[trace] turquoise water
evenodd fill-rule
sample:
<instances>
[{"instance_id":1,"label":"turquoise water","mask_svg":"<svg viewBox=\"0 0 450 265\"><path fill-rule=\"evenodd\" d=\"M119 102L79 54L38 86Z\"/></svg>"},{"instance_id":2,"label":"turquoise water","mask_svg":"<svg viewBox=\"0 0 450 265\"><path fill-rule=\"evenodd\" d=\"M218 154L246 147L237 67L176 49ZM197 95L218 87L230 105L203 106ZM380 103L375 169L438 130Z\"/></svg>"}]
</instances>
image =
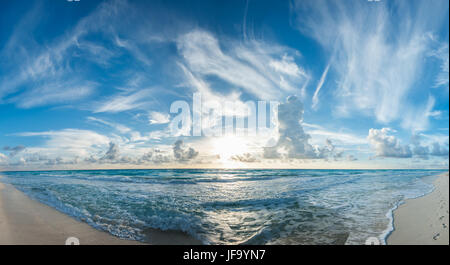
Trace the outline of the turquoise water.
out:
<instances>
[{"instance_id":1,"label":"turquoise water","mask_svg":"<svg viewBox=\"0 0 450 265\"><path fill-rule=\"evenodd\" d=\"M98 229L106 231L119 237L137 240L145 240L148 229L174 230L183 231L207 244L363 244L369 236L379 237L382 242L391 229L390 211L405 199L418 197L432 191L432 177L444 171L434 170L275 170L223 169L181 170L108 170L74 171L2 172L3 177L1 181L12 184L32 198L59 210Z\"/></svg>"}]
</instances>

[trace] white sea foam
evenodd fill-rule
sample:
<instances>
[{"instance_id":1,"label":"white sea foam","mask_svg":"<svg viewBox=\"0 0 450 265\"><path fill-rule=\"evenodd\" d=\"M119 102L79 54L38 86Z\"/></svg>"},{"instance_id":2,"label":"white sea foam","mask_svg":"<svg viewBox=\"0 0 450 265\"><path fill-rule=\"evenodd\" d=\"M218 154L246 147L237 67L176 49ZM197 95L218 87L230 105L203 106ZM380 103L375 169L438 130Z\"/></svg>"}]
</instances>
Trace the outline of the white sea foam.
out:
<instances>
[{"instance_id":1,"label":"white sea foam","mask_svg":"<svg viewBox=\"0 0 450 265\"><path fill-rule=\"evenodd\" d=\"M432 185L424 180L424 176L435 175L441 171L413 170L200 170L114 170L39 172L5 172L2 180L11 183L31 197L95 227L120 237L145 241L146 229L176 230L185 232L207 244L363 244L368 237L378 237L383 244L393 228L392 211L405 199L418 197L431 191Z\"/></svg>"}]
</instances>

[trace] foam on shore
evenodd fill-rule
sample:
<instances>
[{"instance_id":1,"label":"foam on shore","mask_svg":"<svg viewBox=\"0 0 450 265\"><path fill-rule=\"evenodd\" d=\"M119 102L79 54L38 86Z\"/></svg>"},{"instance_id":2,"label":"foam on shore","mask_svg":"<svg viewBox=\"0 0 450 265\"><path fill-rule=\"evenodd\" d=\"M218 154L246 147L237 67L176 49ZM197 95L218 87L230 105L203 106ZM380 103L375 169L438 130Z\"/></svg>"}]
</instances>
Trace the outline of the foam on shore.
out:
<instances>
[{"instance_id":1,"label":"foam on shore","mask_svg":"<svg viewBox=\"0 0 450 265\"><path fill-rule=\"evenodd\" d=\"M449 220L449 176L448 172L438 176L434 183L435 188L431 193L414 199L410 199L399 205L393 212L393 231L387 235L387 244L398 245L434 245L436 244L449 245L449 232L448 228Z\"/></svg>"}]
</instances>

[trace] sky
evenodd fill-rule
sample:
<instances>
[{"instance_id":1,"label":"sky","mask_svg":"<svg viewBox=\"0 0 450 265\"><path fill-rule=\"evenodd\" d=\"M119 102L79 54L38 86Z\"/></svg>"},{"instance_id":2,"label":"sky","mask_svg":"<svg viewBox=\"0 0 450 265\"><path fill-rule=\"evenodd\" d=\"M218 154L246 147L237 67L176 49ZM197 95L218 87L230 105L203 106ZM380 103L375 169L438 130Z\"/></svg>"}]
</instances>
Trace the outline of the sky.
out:
<instances>
[{"instance_id":1,"label":"sky","mask_svg":"<svg viewBox=\"0 0 450 265\"><path fill-rule=\"evenodd\" d=\"M19 1L5 0L0 12L0 170L98 169L109 168L435 168L448 169L449 143L449 4L446 0L376 1L359 0L343 1L294 0L290 1L242 0L220 1L143 1L121 0L99 1L88 0ZM267 129L254 135L238 133L237 117L241 117L248 127L252 116L263 112L257 102L266 102L266 112L272 114L264 120ZM190 113L182 126L172 126L186 108ZM200 134L195 134L195 115L201 116ZM202 108L194 109L195 95L201 95ZM220 136L205 133L213 128L221 128ZM252 101L259 107L253 112L246 107ZM228 131L223 121L229 118L232 122ZM213 111L217 104L223 107L222 112Z\"/></svg>"}]
</instances>

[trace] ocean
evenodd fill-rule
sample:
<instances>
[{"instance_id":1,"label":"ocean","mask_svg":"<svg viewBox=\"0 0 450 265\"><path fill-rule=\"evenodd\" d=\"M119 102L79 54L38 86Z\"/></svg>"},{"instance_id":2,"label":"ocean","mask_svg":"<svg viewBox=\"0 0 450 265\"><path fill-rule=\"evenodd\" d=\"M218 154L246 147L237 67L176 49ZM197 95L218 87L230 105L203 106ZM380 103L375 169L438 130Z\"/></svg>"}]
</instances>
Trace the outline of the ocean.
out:
<instances>
[{"instance_id":1,"label":"ocean","mask_svg":"<svg viewBox=\"0 0 450 265\"><path fill-rule=\"evenodd\" d=\"M87 170L15 172L1 172L2 182L9 183L32 198L94 227L122 238L145 241L149 229L182 231L206 244L362 244L370 237L377 237L384 244L386 237L392 230L392 211L405 199L419 197L432 191L434 176L446 171L434 170L279 170L228 169L179 169L153 170Z\"/></svg>"}]
</instances>

